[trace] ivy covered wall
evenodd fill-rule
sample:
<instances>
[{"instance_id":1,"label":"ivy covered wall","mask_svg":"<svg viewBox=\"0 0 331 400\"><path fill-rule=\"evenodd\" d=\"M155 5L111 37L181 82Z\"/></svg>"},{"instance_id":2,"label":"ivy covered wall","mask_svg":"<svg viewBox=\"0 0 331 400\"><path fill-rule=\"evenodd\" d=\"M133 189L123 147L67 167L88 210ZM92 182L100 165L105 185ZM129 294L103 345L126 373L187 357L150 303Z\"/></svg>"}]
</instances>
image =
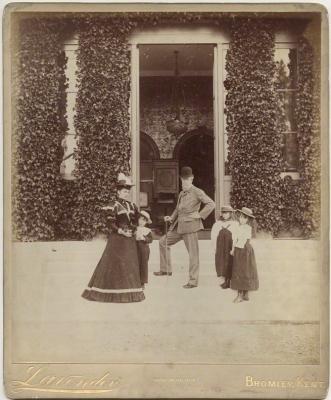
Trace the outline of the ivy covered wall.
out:
<instances>
[{"instance_id":1,"label":"ivy covered wall","mask_svg":"<svg viewBox=\"0 0 331 400\"><path fill-rule=\"evenodd\" d=\"M78 90L76 104L76 113L74 122L77 138L77 147L74 157L76 161L75 176L75 182L77 193L77 206L74 212L74 219L78 234L84 239L92 237L100 231L106 232L105 222L99 206L107 204L116 195L116 186L117 176L121 172L129 175L130 167L131 147L130 116L129 112L130 100L130 83L131 79L130 62L131 55L127 37L131 29L131 23L124 18L102 19L88 18L78 23L79 33L79 39L77 57L77 64Z\"/></svg>"},{"instance_id":2,"label":"ivy covered wall","mask_svg":"<svg viewBox=\"0 0 331 400\"><path fill-rule=\"evenodd\" d=\"M303 227L304 232L309 236L318 237L320 228L321 190L320 184L321 180L321 149L320 126L320 86L319 82L320 78L320 71L314 62L316 51L309 42L306 37L302 36L299 40L299 89L297 114L298 124L299 166L300 179L295 186L290 180L284 180L281 185L282 197L282 204L283 208L282 213L285 219L290 225L299 224Z\"/></svg>"},{"instance_id":3,"label":"ivy covered wall","mask_svg":"<svg viewBox=\"0 0 331 400\"><path fill-rule=\"evenodd\" d=\"M226 98L227 131L229 136L229 168L232 179L230 202L234 208L248 207L254 210L260 228L274 233L278 230L281 220L280 208L281 204L280 184L281 180L283 129L281 114L281 107L275 84L276 65L274 60L275 44L275 23L266 20L244 19L238 19L233 22L231 29L232 38L226 58L226 69L228 73L225 83L225 87L228 91Z\"/></svg>"},{"instance_id":4,"label":"ivy covered wall","mask_svg":"<svg viewBox=\"0 0 331 400\"><path fill-rule=\"evenodd\" d=\"M59 63L61 20L42 19L21 21L16 48L17 63L14 78L16 113L13 125L14 137L14 203L15 237L19 240L51 240L62 238L88 239L107 230L99 206L107 203L115 194L115 183L118 172L129 173L131 150L130 115L130 50L128 44L128 36L137 21L151 19L144 15L124 16L117 15L107 18L89 17L72 20L79 32L78 71L78 89L75 125L77 140L75 181L65 183L58 178L58 146L62 136L59 115L59 85L63 76L63 63ZM311 237L319 227L320 181L320 142L318 97L319 77L317 69L319 49L316 41L308 36L301 38L299 52L301 74L298 116L298 140L301 153L300 164L301 184L294 188L280 180L282 130L278 100L274 90L274 23L269 20L232 18L231 41L227 57L228 78L225 83L228 94L226 102L228 131L230 139L230 165L232 176L231 202L234 207L248 206L255 210L260 228L274 232L278 231L285 209L286 219L300 222ZM166 145L155 133L165 115L163 106L154 109L148 102L142 106L142 129L156 139L164 155L168 158L174 145L173 138ZM189 116L189 130L203 124L212 129L212 104L207 103L205 108ZM170 17L176 20L182 20L180 13ZM194 108L188 103L188 112ZM222 17L213 15L214 21Z\"/></svg>"},{"instance_id":5,"label":"ivy covered wall","mask_svg":"<svg viewBox=\"0 0 331 400\"><path fill-rule=\"evenodd\" d=\"M13 59L13 102L15 106L13 122L13 161L13 228L16 239L24 241L35 240L53 240L59 213L58 198L60 190L58 176L58 146L61 139L61 129L59 115L60 94L59 89L60 82L63 77L63 66L58 60L61 52L59 36L64 24L59 20L45 19L26 19L19 25L15 39Z\"/></svg>"}]
</instances>

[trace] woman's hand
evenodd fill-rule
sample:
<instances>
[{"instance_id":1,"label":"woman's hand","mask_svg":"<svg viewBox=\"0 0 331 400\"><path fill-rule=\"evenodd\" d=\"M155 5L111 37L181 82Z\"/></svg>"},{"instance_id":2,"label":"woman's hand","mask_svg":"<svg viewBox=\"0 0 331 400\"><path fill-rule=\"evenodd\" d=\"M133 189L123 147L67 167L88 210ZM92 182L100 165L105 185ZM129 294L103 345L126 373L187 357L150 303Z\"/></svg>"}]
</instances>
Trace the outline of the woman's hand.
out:
<instances>
[{"instance_id":1,"label":"woman's hand","mask_svg":"<svg viewBox=\"0 0 331 400\"><path fill-rule=\"evenodd\" d=\"M123 235L126 237L132 237L132 231L130 230L128 231L123 231Z\"/></svg>"},{"instance_id":2,"label":"woman's hand","mask_svg":"<svg viewBox=\"0 0 331 400\"><path fill-rule=\"evenodd\" d=\"M125 231L121 229L120 230L119 228L118 233L126 237L132 237L132 232L131 230L127 231Z\"/></svg>"},{"instance_id":3,"label":"woman's hand","mask_svg":"<svg viewBox=\"0 0 331 400\"><path fill-rule=\"evenodd\" d=\"M234 250L233 248L230 252L230 255L234 256Z\"/></svg>"}]
</instances>

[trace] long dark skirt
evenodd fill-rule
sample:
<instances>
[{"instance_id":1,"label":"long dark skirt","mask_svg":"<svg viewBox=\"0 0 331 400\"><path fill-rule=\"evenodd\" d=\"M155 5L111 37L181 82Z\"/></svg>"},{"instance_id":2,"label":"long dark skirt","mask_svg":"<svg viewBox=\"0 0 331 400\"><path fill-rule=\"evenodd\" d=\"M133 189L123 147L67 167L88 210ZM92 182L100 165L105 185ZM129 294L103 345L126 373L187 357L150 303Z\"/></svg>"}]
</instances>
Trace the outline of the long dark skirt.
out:
<instances>
[{"instance_id":1,"label":"long dark skirt","mask_svg":"<svg viewBox=\"0 0 331 400\"><path fill-rule=\"evenodd\" d=\"M216 245L215 264L217 276L222 276L226 278L231 278L232 272L233 260L233 256L229 255L232 248L232 234L227 228L222 228L219 233L217 239Z\"/></svg>"},{"instance_id":2,"label":"long dark skirt","mask_svg":"<svg viewBox=\"0 0 331 400\"><path fill-rule=\"evenodd\" d=\"M252 291L258 290L259 286L259 282L256 263L254 251L248 239L243 249L239 248L235 248L231 283L231 289L237 290Z\"/></svg>"},{"instance_id":3,"label":"long dark skirt","mask_svg":"<svg viewBox=\"0 0 331 400\"><path fill-rule=\"evenodd\" d=\"M136 243L135 237L128 238L112 231L109 236L107 244L102 256L91 278L87 289L83 292L82 297L88 300L103 302L125 303L134 302L139 302L145 299L141 286Z\"/></svg>"}]
</instances>

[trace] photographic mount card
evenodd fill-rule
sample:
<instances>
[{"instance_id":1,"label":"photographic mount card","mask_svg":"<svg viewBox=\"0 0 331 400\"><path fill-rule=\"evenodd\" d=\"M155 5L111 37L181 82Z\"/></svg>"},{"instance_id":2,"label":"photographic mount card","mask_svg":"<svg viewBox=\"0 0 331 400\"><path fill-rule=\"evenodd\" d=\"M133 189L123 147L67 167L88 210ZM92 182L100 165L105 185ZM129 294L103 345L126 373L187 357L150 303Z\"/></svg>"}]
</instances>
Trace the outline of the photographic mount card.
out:
<instances>
[{"instance_id":1,"label":"photographic mount card","mask_svg":"<svg viewBox=\"0 0 331 400\"><path fill-rule=\"evenodd\" d=\"M317 4L223 4L11 3L4 10L4 228L4 385L8 398L285 398L320 399L326 396L329 382L329 182L328 25L326 8ZM134 227L110 232L106 220L130 219L136 210L121 206L121 197L112 202L124 186L115 185L119 172L124 173L130 200L151 217L152 242L144 247L149 255L147 276L140 275L139 285L120 286L135 275L132 259L137 258L135 238L128 239ZM234 233L246 226L254 236L240 247L240 234L232 233L234 252L229 288L220 287L228 275L219 267L220 219L222 207L232 204ZM175 234L164 217L180 213L193 191L180 192L185 165L192 169L194 191L206 208L209 198L215 210L205 214L199 207L179 220ZM87 284L100 275L100 262L107 266L110 286ZM249 254L250 266L243 267L238 254ZM202 222L204 227L181 232L182 228ZM160 262L168 264L162 275Z\"/></svg>"}]
</instances>

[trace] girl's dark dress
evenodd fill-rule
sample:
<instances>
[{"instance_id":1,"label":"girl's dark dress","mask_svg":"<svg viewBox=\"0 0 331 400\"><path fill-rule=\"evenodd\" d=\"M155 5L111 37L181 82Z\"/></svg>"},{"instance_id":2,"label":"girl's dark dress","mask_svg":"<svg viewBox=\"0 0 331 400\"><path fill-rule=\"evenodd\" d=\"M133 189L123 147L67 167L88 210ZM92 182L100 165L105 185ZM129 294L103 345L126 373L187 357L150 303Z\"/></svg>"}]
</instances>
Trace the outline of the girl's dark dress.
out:
<instances>
[{"instance_id":1,"label":"girl's dark dress","mask_svg":"<svg viewBox=\"0 0 331 400\"><path fill-rule=\"evenodd\" d=\"M251 228L248 224L239 226L233 236L234 246L235 244L232 276L231 283L231 289L237 290L250 291L258 290L259 286L259 282L256 262L254 250L250 243L251 233Z\"/></svg>"},{"instance_id":2,"label":"girl's dark dress","mask_svg":"<svg viewBox=\"0 0 331 400\"><path fill-rule=\"evenodd\" d=\"M82 297L92 301L122 303L135 302L139 302L145 299L141 286L140 276L136 243L135 236L127 237L118 233L118 228L125 229L135 223L139 216L137 207L131 202L122 199L118 199L111 203L107 212L107 220L112 231L109 235L106 247L100 260L92 276L87 289L83 292Z\"/></svg>"},{"instance_id":3,"label":"girl's dark dress","mask_svg":"<svg viewBox=\"0 0 331 400\"><path fill-rule=\"evenodd\" d=\"M230 254L232 247L232 233L226 228L222 228L219 233L217 237L216 247L215 262L217 277L222 276L226 278L231 278L233 258Z\"/></svg>"}]
</instances>

